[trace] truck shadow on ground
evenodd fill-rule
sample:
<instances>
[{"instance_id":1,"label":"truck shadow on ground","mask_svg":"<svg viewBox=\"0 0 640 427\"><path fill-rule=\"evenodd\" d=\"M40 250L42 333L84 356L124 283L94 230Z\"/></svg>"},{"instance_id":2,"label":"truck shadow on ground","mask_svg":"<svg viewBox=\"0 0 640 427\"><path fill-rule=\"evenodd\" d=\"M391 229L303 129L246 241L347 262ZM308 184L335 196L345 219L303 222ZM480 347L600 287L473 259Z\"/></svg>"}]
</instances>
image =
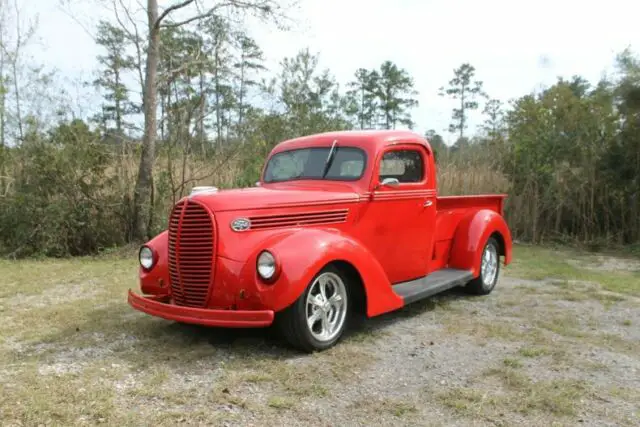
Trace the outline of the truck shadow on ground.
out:
<instances>
[{"instance_id":1,"label":"truck shadow on ground","mask_svg":"<svg viewBox=\"0 0 640 427\"><path fill-rule=\"evenodd\" d=\"M415 318L435 310L439 307L444 306L450 302L462 299L474 298L461 288L453 288L428 298L415 302L395 311L371 318L367 318L363 315L352 320L349 330L345 331L344 338L348 340L352 338L357 339L362 335L371 334L379 331L383 331L404 319Z\"/></svg>"},{"instance_id":2,"label":"truck shadow on ground","mask_svg":"<svg viewBox=\"0 0 640 427\"><path fill-rule=\"evenodd\" d=\"M51 360L67 359L86 364L96 357L115 359L135 365L148 366L154 363L167 367L184 366L184 362L195 362L209 360L228 360L234 358L247 358L284 359L304 357L304 354L290 347L275 327L252 329L215 328L171 322L134 312L127 304L109 304L92 310L79 322L70 321L65 328L41 337L39 343L34 343L15 354L16 357L44 357ZM372 318L355 315L338 346L357 346L361 343L384 338L383 333L401 320L418 317L434 310L451 301L471 297L460 290L454 289L412 304L396 311Z\"/></svg>"},{"instance_id":3,"label":"truck shadow on ground","mask_svg":"<svg viewBox=\"0 0 640 427\"><path fill-rule=\"evenodd\" d=\"M281 336L276 326L265 328L251 328L247 329L235 328L216 328L185 324L174 323L165 327L165 332L169 332L180 340L186 340L194 342L206 342L219 349L227 349L231 351L239 351L250 350L255 352L262 351L266 353L288 353L297 355L301 354L290 348ZM348 326L340 343L360 342L371 336L375 336L377 332L381 332L403 319L418 317L452 301L460 299L474 298L460 289L452 289L442 293L414 303L395 311L371 318L367 318L362 315L353 315Z\"/></svg>"}]
</instances>

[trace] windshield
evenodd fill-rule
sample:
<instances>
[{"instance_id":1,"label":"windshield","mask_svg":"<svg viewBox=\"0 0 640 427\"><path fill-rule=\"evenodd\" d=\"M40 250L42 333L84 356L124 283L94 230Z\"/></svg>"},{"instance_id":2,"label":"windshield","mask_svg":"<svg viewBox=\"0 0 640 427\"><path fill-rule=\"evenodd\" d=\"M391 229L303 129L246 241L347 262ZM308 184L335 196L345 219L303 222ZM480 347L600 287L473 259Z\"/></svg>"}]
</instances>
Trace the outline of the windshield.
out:
<instances>
[{"instance_id":1,"label":"windshield","mask_svg":"<svg viewBox=\"0 0 640 427\"><path fill-rule=\"evenodd\" d=\"M305 179L315 179L342 180L346 181L359 179L364 172L366 157L364 151L358 148L335 146L333 157L331 165L323 179L322 176L323 170L331 147L319 147L298 149L280 152L271 157L265 170L264 179L265 183Z\"/></svg>"}]
</instances>

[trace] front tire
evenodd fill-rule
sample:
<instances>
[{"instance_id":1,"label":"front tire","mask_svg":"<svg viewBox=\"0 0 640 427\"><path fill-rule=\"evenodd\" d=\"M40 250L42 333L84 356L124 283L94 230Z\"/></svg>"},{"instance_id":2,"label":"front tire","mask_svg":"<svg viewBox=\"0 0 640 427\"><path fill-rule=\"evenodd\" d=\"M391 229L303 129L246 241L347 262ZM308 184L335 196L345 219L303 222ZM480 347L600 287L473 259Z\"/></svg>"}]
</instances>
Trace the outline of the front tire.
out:
<instances>
[{"instance_id":1,"label":"front tire","mask_svg":"<svg viewBox=\"0 0 640 427\"><path fill-rule=\"evenodd\" d=\"M488 240L483 250L480 267L480 275L466 285L466 290L471 293L477 295L487 295L492 292L497 282L500 270L499 245L497 241L494 237L488 238Z\"/></svg>"},{"instance_id":2,"label":"front tire","mask_svg":"<svg viewBox=\"0 0 640 427\"><path fill-rule=\"evenodd\" d=\"M347 276L334 266L329 265L321 270L311 281L305 290L295 302L279 314L279 326L284 337L293 347L308 352L320 351L325 350L335 345L341 337L346 327L349 316L350 300L349 287L350 283Z\"/></svg>"}]
</instances>

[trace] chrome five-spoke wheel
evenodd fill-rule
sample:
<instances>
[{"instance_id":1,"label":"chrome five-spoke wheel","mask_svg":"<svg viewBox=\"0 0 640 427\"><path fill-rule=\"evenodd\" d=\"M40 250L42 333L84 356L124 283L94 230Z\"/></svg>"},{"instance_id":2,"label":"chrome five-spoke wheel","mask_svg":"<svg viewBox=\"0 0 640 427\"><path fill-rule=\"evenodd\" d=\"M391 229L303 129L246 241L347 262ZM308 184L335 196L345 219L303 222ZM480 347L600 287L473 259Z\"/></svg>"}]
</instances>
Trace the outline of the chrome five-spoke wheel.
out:
<instances>
[{"instance_id":1,"label":"chrome five-spoke wheel","mask_svg":"<svg viewBox=\"0 0 640 427\"><path fill-rule=\"evenodd\" d=\"M330 341L340 332L345 321L346 315L346 303L347 297L346 288L341 278L336 274L332 272L326 272L319 275L312 283L306 298L306 312L307 326L312 336L319 341L323 342Z\"/></svg>"},{"instance_id":2,"label":"chrome five-spoke wheel","mask_svg":"<svg viewBox=\"0 0 640 427\"><path fill-rule=\"evenodd\" d=\"M346 328L350 312L350 284L348 276L333 265L328 265L321 270L310 282L305 290L293 304L278 314L278 321L283 335L294 347L309 352L324 350L333 346L340 338Z\"/></svg>"},{"instance_id":3,"label":"chrome five-spoke wheel","mask_svg":"<svg viewBox=\"0 0 640 427\"><path fill-rule=\"evenodd\" d=\"M498 269L498 261L497 248L493 245L487 245L484 250L482 258L481 269L482 278L483 282L486 287L492 287L496 278L497 273Z\"/></svg>"},{"instance_id":4,"label":"chrome five-spoke wheel","mask_svg":"<svg viewBox=\"0 0 640 427\"><path fill-rule=\"evenodd\" d=\"M493 289L497 282L500 270L500 255L498 242L494 237L490 237L486 243L481 256L479 268L479 276L467 284L466 289L473 294L482 295L488 295Z\"/></svg>"}]
</instances>

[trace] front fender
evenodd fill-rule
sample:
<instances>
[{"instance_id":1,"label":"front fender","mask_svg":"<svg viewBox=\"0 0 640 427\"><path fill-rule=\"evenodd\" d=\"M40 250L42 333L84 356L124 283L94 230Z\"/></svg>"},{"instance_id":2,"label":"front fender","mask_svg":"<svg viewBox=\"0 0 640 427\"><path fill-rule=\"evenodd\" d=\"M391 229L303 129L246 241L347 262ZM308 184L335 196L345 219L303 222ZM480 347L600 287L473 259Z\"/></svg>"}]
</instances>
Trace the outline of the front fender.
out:
<instances>
[{"instance_id":1,"label":"front fender","mask_svg":"<svg viewBox=\"0 0 640 427\"><path fill-rule=\"evenodd\" d=\"M312 279L324 266L333 261L344 261L350 263L359 273L362 279L367 303L367 315L370 317L403 307L403 300L395 294L383 269L374 256L358 241L335 230L305 228L286 234L277 235L265 243L263 248L271 251L276 257L281 267L280 275L273 285L260 285L261 298L266 305L275 311L279 311L291 305L304 291Z\"/></svg>"},{"instance_id":2,"label":"front fender","mask_svg":"<svg viewBox=\"0 0 640 427\"><path fill-rule=\"evenodd\" d=\"M487 241L492 234L497 233L501 236L504 253L504 264L507 265L511 262L512 242L511 234L506 222L502 216L494 211L486 209L482 209L477 211L472 212L463 218L458 225L455 232L449 262L451 268L463 269L472 271L475 278L479 275L479 269L483 249Z\"/></svg>"},{"instance_id":3,"label":"front fender","mask_svg":"<svg viewBox=\"0 0 640 427\"><path fill-rule=\"evenodd\" d=\"M147 272L139 266L139 276L141 291L145 294L156 295L167 294L169 290L168 251L168 231L165 230L148 241L145 245L151 248L157 258L156 262L151 270Z\"/></svg>"}]
</instances>

